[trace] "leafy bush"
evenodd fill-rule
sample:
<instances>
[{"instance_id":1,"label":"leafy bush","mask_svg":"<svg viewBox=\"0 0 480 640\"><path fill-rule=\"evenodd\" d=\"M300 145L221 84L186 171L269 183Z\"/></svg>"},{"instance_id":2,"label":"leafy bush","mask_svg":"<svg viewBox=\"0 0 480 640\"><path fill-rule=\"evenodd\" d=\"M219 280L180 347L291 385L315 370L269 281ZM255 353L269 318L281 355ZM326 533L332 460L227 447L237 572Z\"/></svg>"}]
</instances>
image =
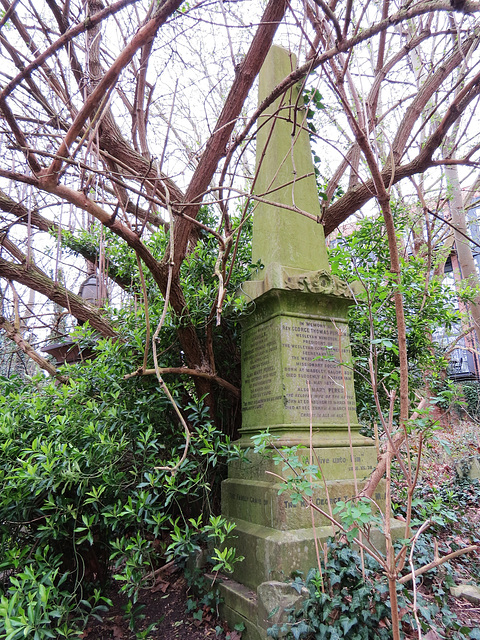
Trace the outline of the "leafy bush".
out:
<instances>
[{"instance_id":1,"label":"leafy bush","mask_svg":"<svg viewBox=\"0 0 480 640\"><path fill-rule=\"evenodd\" d=\"M70 367L69 384L59 386L39 378L25 385L19 380L3 380L0 400L3 410L0 414L0 546L3 552L0 573L1 606L4 615L0 617L0 638L11 640L22 638L72 637L91 612L106 604L92 585L104 585L114 562L116 578L122 581L122 589L135 600L140 589L148 584L153 570L163 562L167 546L171 557L178 558L178 550L170 544L174 532L178 540L188 537L189 519L196 518L199 533L211 538L211 495L229 458L238 456L238 451L212 423L207 410L199 403L189 403L184 410L192 431L192 439L188 457L174 474L156 467L173 465L180 460L185 445L182 430L178 428L172 411L152 377L123 381L122 373L128 369L124 357L130 350L128 343L100 341L97 347L98 356L86 369Z\"/></svg>"},{"instance_id":2,"label":"leafy bush","mask_svg":"<svg viewBox=\"0 0 480 640\"><path fill-rule=\"evenodd\" d=\"M318 569L312 569L304 580L298 576L292 584L292 588L305 595L298 609L288 611L288 622L282 625L274 625L268 631L268 635L274 638L283 637L296 640L338 640L345 638L352 640L391 639L391 615L388 584L386 578L378 564L367 555L364 560L365 566L362 576L360 555L348 545L329 539L328 544L328 560L320 575ZM417 592L417 612L423 633L433 629L438 630L445 637L477 637L474 630L461 626L456 617L446 606L446 592L442 587L446 582L444 578L433 588L434 600L427 599ZM413 612L413 596L406 586L397 585L398 602L401 613L402 637L411 637L417 626ZM415 549L414 561L417 566L430 560L433 555L433 542L424 536ZM436 569L429 574L434 576L440 569Z\"/></svg>"},{"instance_id":3,"label":"leafy bush","mask_svg":"<svg viewBox=\"0 0 480 640\"><path fill-rule=\"evenodd\" d=\"M227 524L216 519L220 504L219 491L228 460L240 453L230 442L239 425L238 399L221 386L214 386L206 407L191 377L165 373L171 395L189 426L192 438L187 457L173 474L169 469L180 462L185 449L184 429L155 376L124 378L142 366L147 338L146 316L154 328L163 311L164 301L149 271L145 272L148 306L144 309L136 254L106 230L104 239L95 225L88 233L62 234L62 244L73 251L98 251L102 239L110 275L123 285L123 306L106 310L120 330L117 341L101 339L86 325L77 330L76 340L94 350L96 358L83 364L66 365L61 369L68 382L62 386L42 378L0 378L0 546L2 553L0 572L0 593L3 619L0 615L0 640L76 636L89 614L106 605L99 590L113 572L134 605L140 590L151 583L154 570L168 558L183 563L188 554L210 545L213 566L228 571L237 560L225 541ZM199 229L197 244L182 264L181 281L191 321L201 343L210 345L211 364L218 376L239 387L240 367L237 285L249 277L249 240L252 225L249 219L241 228L247 239L239 244L235 271L225 278L224 316L220 326L215 325L215 302L219 286L214 267L218 257L218 243L213 235ZM168 309L157 344L159 367L185 367L185 357L178 338L184 320ZM145 239L154 256L164 254L169 235L161 230ZM217 222L208 207L203 207L199 217L204 224L215 227ZM154 367L150 348L146 367Z\"/></svg>"},{"instance_id":4,"label":"leafy bush","mask_svg":"<svg viewBox=\"0 0 480 640\"><path fill-rule=\"evenodd\" d=\"M462 384L462 389L466 404L465 408L469 416L475 420L480 421L480 382L476 381L469 381Z\"/></svg>"},{"instance_id":5,"label":"leafy bush","mask_svg":"<svg viewBox=\"0 0 480 640\"><path fill-rule=\"evenodd\" d=\"M480 499L480 483L478 479L458 478L453 482L447 485L437 486L427 483L419 483L415 492L415 497L412 502L412 526L421 526L427 519L431 520L429 531L440 531L447 528L449 532L455 531L467 509L478 506ZM401 490L397 488L393 505L394 513L406 517L406 489Z\"/></svg>"},{"instance_id":6,"label":"leafy bush","mask_svg":"<svg viewBox=\"0 0 480 640\"><path fill-rule=\"evenodd\" d=\"M247 218L240 227L239 219L233 217L231 226L241 229L242 239L225 264L224 295L221 324L217 325L215 320L217 295L219 291L219 281L217 276L218 242L214 236L203 230L198 230L198 242L188 253L181 267L181 285L185 303L185 310L202 346L208 345L209 365L220 377L240 388L240 327L238 319L244 303L238 296L238 288L251 274L251 248L252 218ZM122 283L124 289L122 307L108 309L127 350L120 364L120 374L134 372L142 363L147 334L140 275L135 252L127 246L113 233L97 227L74 234L62 233L61 240L66 250L96 252L105 251L111 277ZM187 364L177 333L185 326L185 320L168 309L157 343L160 367L181 367ZM221 387L214 386L209 400L214 409L211 414L220 430L232 438L237 436L240 420L239 401ZM144 269L149 317L153 332L164 310L164 299L150 272ZM180 407L196 401L195 381L185 376L173 378L167 374L168 385L176 387ZM161 229L143 239L153 255L164 255L170 237L167 231ZM217 228L218 220L210 207L203 206L197 219L208 227ZM154 368L151 348L148 355L147 368ZM235 269L231 269L233 256L235 254Z\"/></svg>"},{"instance_id":7,"label":"leafy bush","mask_svg":"<svg viewBox=\"0 0 480 640\"><path fill-rule=\"evenodd\" d=\"M68 587L68 573L61 572L62 560L60 555L54 556L50 551L49 547L45 546L36 550L31 558L25 553L28 549L23 549L21 554L24 562L22 570L11 574L8 586L0 596L0 637L6 640L18 640L25 637L35 640L42 640L46 638L63 638L78 637L78 627L82 627L86 619L90 616L97 617L106 610L111 601L101 595L100 590L94 588L88 600L82 599ZM0 569L11 568L11 561L18 568L20 564L18 555L14 559L11 548L0 565Z\"/></svg>"},{"instance_id":8,"label":"leafy bush","mask_svg":"<svg viewBox=\"0 0 480 640\"><path fill-rule=\"evenodd\" d=\"M385 582L381 582L372 567L366 568L364 581L360 569L360 556L349 546L337 544L329 540L328 561L323 571L323 579L317 569L312 569L305 580L297 577L291 586L300 593L306 587L308 594L299 609L290 612L289 623L281 626L276 625L268 630L268 635L278 639L280 632L290 638L311 638L330 640L344 638L359 639L382 638L386 640L391 637L388 623L389 609L387 600L388 588Z\"/></svg>"},{"instance_id":9,"label":"leafy bush","mask_svg":"<svg viewBox=\"0 0 480 640\"><path fill-rule=\"evenodd\" d=\"M378 418L369 371L369 360L371 356L379 379L378 390L380 401L388 414L388 399L386 390L397 388L399 383L399 366L395 309L392 293L393 283L389 265L389 250L383 218L367 218L359 223L353 233L338 240L329 255L333 273L349 283L360 283L363 291L356 296L357 304L351 307L349 317L357 402L357 411L360 421L369 425ZM401 258L402 284L406 326L410 392L424 386L427 378L432 391L443 387L441 374L445 369L447 364L431 337L436 328L452 328L459 320L459 315L455 308L455 294L442 284L441 278L431 276L426 250L415 255L405 255ZM411 225L409 214L397 207L394 215L399 238L405 237Z\"/></svg>"}]
</instances>

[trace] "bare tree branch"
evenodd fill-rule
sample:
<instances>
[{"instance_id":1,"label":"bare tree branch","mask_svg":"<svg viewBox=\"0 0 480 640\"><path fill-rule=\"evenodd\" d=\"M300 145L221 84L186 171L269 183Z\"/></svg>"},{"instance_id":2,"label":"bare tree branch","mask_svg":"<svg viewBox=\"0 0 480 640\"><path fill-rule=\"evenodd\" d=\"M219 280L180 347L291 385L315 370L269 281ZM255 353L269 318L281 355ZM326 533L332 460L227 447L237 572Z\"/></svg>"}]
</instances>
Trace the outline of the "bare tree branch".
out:
<instances>
[{"instance_id":1,"label":"bare tree branch","mask_svg":"<svg viewBox=\"0 0 480 640\"><path fill-rule=\"evenodd\" d=\"M69 291L59 283L55 283L37 267L33 268L24 264L15 264L0 258L0 277L18 282L46 296L51 300L65 308L78 319L84 322L89 322L92 327L105 337L117 337L118 332L103 314L95 307L87 303L79 296Z\"/></svg>"},{"instance_id":2,"label":"bare tree branch","mask_svg":"<svg viewBox=\"0 0 480 640\"><path fill-rule=\"evenodd\" d=\"M30 358L40 367L61 382L66 383L68 379L64 376L60 375L52 363L41 356L23 337L20 331L15 328L7 319L0 315L0 329L3 329L8 338L12 341Z\"/></svg>"}]
</instances>

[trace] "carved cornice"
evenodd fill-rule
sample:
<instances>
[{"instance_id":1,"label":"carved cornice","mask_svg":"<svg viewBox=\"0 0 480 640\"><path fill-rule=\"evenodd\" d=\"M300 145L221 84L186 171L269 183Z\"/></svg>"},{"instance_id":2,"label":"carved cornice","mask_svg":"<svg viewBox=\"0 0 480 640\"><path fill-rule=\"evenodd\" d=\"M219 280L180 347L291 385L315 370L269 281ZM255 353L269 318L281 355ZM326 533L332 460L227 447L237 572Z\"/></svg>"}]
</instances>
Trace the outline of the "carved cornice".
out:
<instances>
[{"instance_id":1,"label":"carved cornice","mask_svg":"<svg viewBox=\"0 0 480 640\"><path fill-rule=\"evenodd\" d=\"M335 276L325 270L321 270L316 272L310 272L300 275L289 275L284 271L284 288L288 290L298 290L311 293L315 293L335 296L353 299L353 293L346 282Z\"/></svg>"},{"instance_id":2,"label":"carved cornice","mask_svg":"<svg viewBox=\"0 0 480 640\"><path fill-rule=\"evenodd\" d=\"M353 301L355 295L359 293L358 286L351 286L326 270L312 271L304 271L274 263L272 263L258 273L259 279L253 279L244 283L241 288L241 292L251 299L255 299L267 292L274 289L281 290L300 291L306 293L319 294L341 298L346 300Z\"/></svg>"}]
</instances>

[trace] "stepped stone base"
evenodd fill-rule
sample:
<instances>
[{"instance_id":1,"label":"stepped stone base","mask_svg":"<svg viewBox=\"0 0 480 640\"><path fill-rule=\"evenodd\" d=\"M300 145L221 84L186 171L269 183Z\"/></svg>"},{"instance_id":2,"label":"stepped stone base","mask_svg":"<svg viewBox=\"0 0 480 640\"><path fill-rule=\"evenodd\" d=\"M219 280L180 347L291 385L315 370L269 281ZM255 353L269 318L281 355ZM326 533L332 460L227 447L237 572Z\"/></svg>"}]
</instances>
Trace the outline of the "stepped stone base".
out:
<instances>
[{"instance_id":1,"label":"stepped stone base","mask_svg":"<svg viewBox=\"0 0 480 640\"><path fill-rule=\"evenodd\" d=\"M284 576L284 581L274 579L260 583L255 589L242 584L246 581L253 583L255 579L241 574L241 582L228 578L222 578L220 589L223 602L220 608L221 617L228 622L231 629L237 624L244 624L245 630L242 634L242 640L267 640L267 630L275 624L281 624L287 620L284 610L299 606L303 596L290 586L289 576ZM287 532L280 532L257 526L252 533L253 537L264 540L265 549L269 548L278 555L270 557L278 571L275 575L282 576L281 567L291 563L288 555L291 550L296 556L304 574L317 565L315 554L312 530L307 529ZM404 537L406 523L391 519L391 532L394 539ZM316 528L317 540L321 544L333 535L333 527ZM381 530L373 530L371 534L372 542L377 549L384 549L385 543ZM243 523L238 523L237 531L241 530ZM236 544L239 553L241 548ZM273 532L269 536L268 531ZM250 523L245 523L250 527Z\"/></svg>"},{"instance_id":2,"label":"stepped stone base","mask_svg":"<svg viewBox=\"0 0 480 640\"><path fill-rule=\"evenodd\" d=\"M234 579L248 587L254 589L262 583L274 580L289 580L293 572L307 573L312 566L316 566L315 537L325 539L332 534L331 522L327 516L334 507L336 502L350 500L357 493L353 476L352 453L348 447L314 448L314 460L319 464L323 477L328 477L329 481L317 480L312 483L313 503L324 512L314 511L312 520L312 510L302 502L294 502L291 489L285 490L285 483L277 476L282 473L285 478L292 477L292 472L281 464L276 466L271 456L262 456L249 451L246 461L231 464L229 468L229 478L222 483L222 514L236 523L234 545L238 554L246 558L235 566ZM376 463L376 452L370 441L366 446L365 439L358 436L359 444L352 449L357 471L357 485L359 492ZM384 488L381 482L374 496L375 504L384 509ZM297 450L297 457L307 456L301 466L308 466L309 449Z\"/></svg>"}]
</instances>

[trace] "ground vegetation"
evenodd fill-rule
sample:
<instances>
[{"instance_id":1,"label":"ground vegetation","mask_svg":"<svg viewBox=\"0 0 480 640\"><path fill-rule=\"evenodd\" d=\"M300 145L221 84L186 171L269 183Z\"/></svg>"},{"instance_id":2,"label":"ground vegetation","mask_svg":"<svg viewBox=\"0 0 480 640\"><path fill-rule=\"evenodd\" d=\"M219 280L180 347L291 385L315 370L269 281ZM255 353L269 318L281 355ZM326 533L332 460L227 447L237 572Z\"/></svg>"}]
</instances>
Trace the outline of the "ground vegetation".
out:
<instances>
[{"instance_id":1,"label":"ground vegetation","mask_svg":"<svg viewBox=\"0 0 480 640\"><path fill-rule=\"evenodd\" d=\"M329 236L343 223L374 209L383 216L382 257L382 281L393 293L369 308L385 314L384 333L359 328L357 343L369 338L368 354L358 349L358 364L376 359L371 380L381 416L390 412L401 443L416 402L412 391L433 362L427 332L439 321L452 322L448 297L429 271L443 268L433 257L439 246L449 246L452 224L456 241L469 239L460 215L474 200L478 184L479 133L473 123L480 92L478 57L480 3L471 1L329 3L318 1L221 2L61 0L38 2L1 0L0 175L1 244L0 275L2 346L6 355L22 351L23 369L2 368L0 482L2 489L1 638L73 637L108 605L100 585L113 572L133 607L167 561L183 562L190 554L210 548L211 569L229 571L236 560L232 546L221 547L230 526L218 517L219 469L240 452L230 445L240 427L239 315L247 304L237 292L252 270L249 241L256 201L275 201L275 193L257 193L253 150L259 115L288 88L300 82L307 102L302 123L311 133L325 233ZM283 44L298 56L289 76L258 107L255 96L255 80L272 43ZM60 367L40 351L49 341L73 340L96 355L78 364ZM76 293L87 275L96 277L96 305ZM360 249L356 269L373 290L379 289ZM412 259L404 254L402 237L409 226L415 249ZM371 479L370 492L388 467L392 451ZM368 393L359 392L364 414L371 416ZM415 224L398 213L417 207ZM336 267L346 278L347 265L337 252ZM452 203L452 221L444 220L447 203ZM465 302L477 305L474 287Z\"/></svg>"}]
</instances>

